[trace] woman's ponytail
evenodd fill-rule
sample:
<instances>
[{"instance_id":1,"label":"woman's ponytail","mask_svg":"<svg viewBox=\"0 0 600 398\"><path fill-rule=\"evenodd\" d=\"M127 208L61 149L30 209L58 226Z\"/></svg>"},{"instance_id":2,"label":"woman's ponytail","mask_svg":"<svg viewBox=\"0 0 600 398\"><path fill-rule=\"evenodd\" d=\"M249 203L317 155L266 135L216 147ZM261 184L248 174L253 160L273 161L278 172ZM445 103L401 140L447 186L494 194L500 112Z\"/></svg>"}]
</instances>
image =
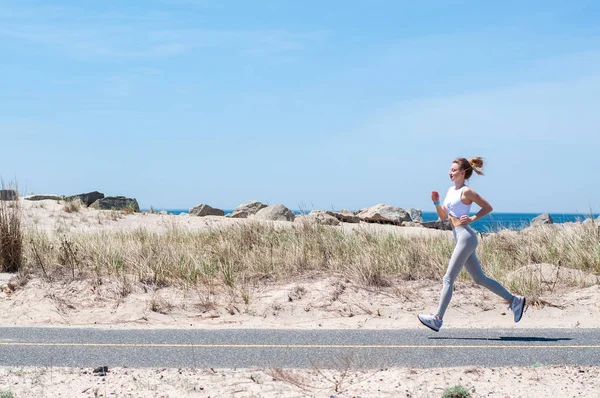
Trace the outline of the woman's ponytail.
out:
<instances>
[{"instance_id":1,"label":"woman's ponytail","mask_svg":"<svg viewBox=\"0 0 600 398\"><path fill-rule=\"evenodd\" d=\"M472 169L476 174L480 175L484 175L483 171L482 171L484 163L483 158L479 157L469 158L469 163Z\"/></svg>"}]
</instances>

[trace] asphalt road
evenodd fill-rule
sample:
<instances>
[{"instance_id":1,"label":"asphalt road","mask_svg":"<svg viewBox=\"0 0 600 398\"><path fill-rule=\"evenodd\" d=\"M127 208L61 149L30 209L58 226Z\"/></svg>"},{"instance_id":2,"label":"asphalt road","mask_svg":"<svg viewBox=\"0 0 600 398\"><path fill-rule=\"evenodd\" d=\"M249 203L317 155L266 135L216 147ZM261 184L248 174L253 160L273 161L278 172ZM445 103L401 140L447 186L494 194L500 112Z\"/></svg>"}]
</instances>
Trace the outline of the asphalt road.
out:
<instances>
[{"instance_id":1,"label":"asphalt road","mask_svg":"<svg viewBox=\"0 0 600 398\"><path fill-rule=\"evenodd\" d=\"M94 367L98 366L236 368L260 367L303 368L317 367L322 368L375 368L396 366L423 367L474 366L528 366L540 364L600 365L600 329L447 329L437 333L424 329L376 330L186 330L177 329L127 330L114 330L78 328L36 328L0 327L0 366L51 366Z\"/></svg>"}]
</instances>

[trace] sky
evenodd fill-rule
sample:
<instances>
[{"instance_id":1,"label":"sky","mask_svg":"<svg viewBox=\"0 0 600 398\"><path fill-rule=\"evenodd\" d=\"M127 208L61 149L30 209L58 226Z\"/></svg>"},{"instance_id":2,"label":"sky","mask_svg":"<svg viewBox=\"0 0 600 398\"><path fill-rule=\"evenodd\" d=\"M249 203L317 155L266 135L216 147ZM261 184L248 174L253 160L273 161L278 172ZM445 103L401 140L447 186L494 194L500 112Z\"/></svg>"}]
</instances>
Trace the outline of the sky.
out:
<instances>
[{"instance_id":1,"label":"sky","mask_svg":"<svg viewBox=\"0 0 600 398\"><path fill-rule=\"evenodd\" d=\"M59 1L0 1L0 176L5 184L15 180L23 193L49 193L69 195L97 190L109 196L135 197L142 208L186 209L202 203L228 210L250 199L295 209L359 209L380 203L432 212L431 190L444 193L450 185L448 171L455 157L485 157L485 175L471 178L470 185L499 212L599 213L600 209L600 130L600 3L593 1L374 1L199 0Z\"/></svg>"}]
</instances>

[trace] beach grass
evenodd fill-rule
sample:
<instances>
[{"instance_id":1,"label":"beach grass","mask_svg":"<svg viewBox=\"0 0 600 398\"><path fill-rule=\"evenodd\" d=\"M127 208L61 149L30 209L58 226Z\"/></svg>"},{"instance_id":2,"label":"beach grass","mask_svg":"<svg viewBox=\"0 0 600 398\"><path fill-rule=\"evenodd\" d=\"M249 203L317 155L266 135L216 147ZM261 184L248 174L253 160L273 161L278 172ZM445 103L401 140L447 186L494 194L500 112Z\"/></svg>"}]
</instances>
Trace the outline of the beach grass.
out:
<instances>
[{"instance_id":1,"label":"beach grass","mask_svg":"<svg viewBox=\"0 0 600 398\"><path fill-rule=\"evenodd\" d=\"M272 282L289 282L306 275L337 275L370 287L385 288L400 280L430 279L441 280L455 244L448 235L426 235L402 236L360 227L350 232L310 222L287 225L250 221L244 223L205 231L189 231L173 227L163 233L144 230L52 234L27 230L24 248L28 271L52 278L114 277L153 285L182 287L200 285L241 288L249 283ZM528 264L546 263L592 275L600 275L600 240L597 224L583 224L542 226L518 231L506 231L481 236L477 254L487 274L505 284L514 293L538 296L551 287L547 281L532 277L532 273L515 273ZM585 283L581 278L574 277L560 282L574 285ZM470 279L464 270L459 278Z\"/></svg>"},{"instance_id":2,"label":"beach grass","mask_svg":"<svg viewBox=\"0 0 600 398\"><path fill-rule=\"evenodd\" d=\"M19 200L0 200L0 272L19 272L23 266L23 231L21 223L21 209ZM5 185L3 181L1 183L2 189L13 190L18 196L18 186L14 184Z\"/></svg>"}]
</instances>

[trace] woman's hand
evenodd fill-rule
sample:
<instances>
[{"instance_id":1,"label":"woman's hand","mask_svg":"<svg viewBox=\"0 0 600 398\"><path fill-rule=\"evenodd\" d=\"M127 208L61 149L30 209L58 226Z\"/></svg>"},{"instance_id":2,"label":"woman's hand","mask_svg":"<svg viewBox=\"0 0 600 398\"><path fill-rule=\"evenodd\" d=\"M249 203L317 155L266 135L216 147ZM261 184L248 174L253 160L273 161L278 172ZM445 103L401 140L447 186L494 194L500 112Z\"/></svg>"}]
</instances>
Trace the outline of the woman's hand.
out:
<instances>
[{"instance_id":1,"label":"woman's hand","mask_svg":"<svg viewBox=\"0 0 600 398\"><path fill-rule=\"evenodd\" d=\"M439 193L438 192L434 190L431 194L431 198L433 202L438 202L440 199Z\"/></svg>"},{"instance_id":2,"label":"woman's hand","mask_svg":"<svg viewBox=\"0 0 600 398\"><path fill-rule=\"evenodd\" d=\"M461 216L459 220L460 220L460 225L466 225L470 224L473 220L470 216L466 215L462 215L464 216Z\"/></svg>"}]
</instances>

